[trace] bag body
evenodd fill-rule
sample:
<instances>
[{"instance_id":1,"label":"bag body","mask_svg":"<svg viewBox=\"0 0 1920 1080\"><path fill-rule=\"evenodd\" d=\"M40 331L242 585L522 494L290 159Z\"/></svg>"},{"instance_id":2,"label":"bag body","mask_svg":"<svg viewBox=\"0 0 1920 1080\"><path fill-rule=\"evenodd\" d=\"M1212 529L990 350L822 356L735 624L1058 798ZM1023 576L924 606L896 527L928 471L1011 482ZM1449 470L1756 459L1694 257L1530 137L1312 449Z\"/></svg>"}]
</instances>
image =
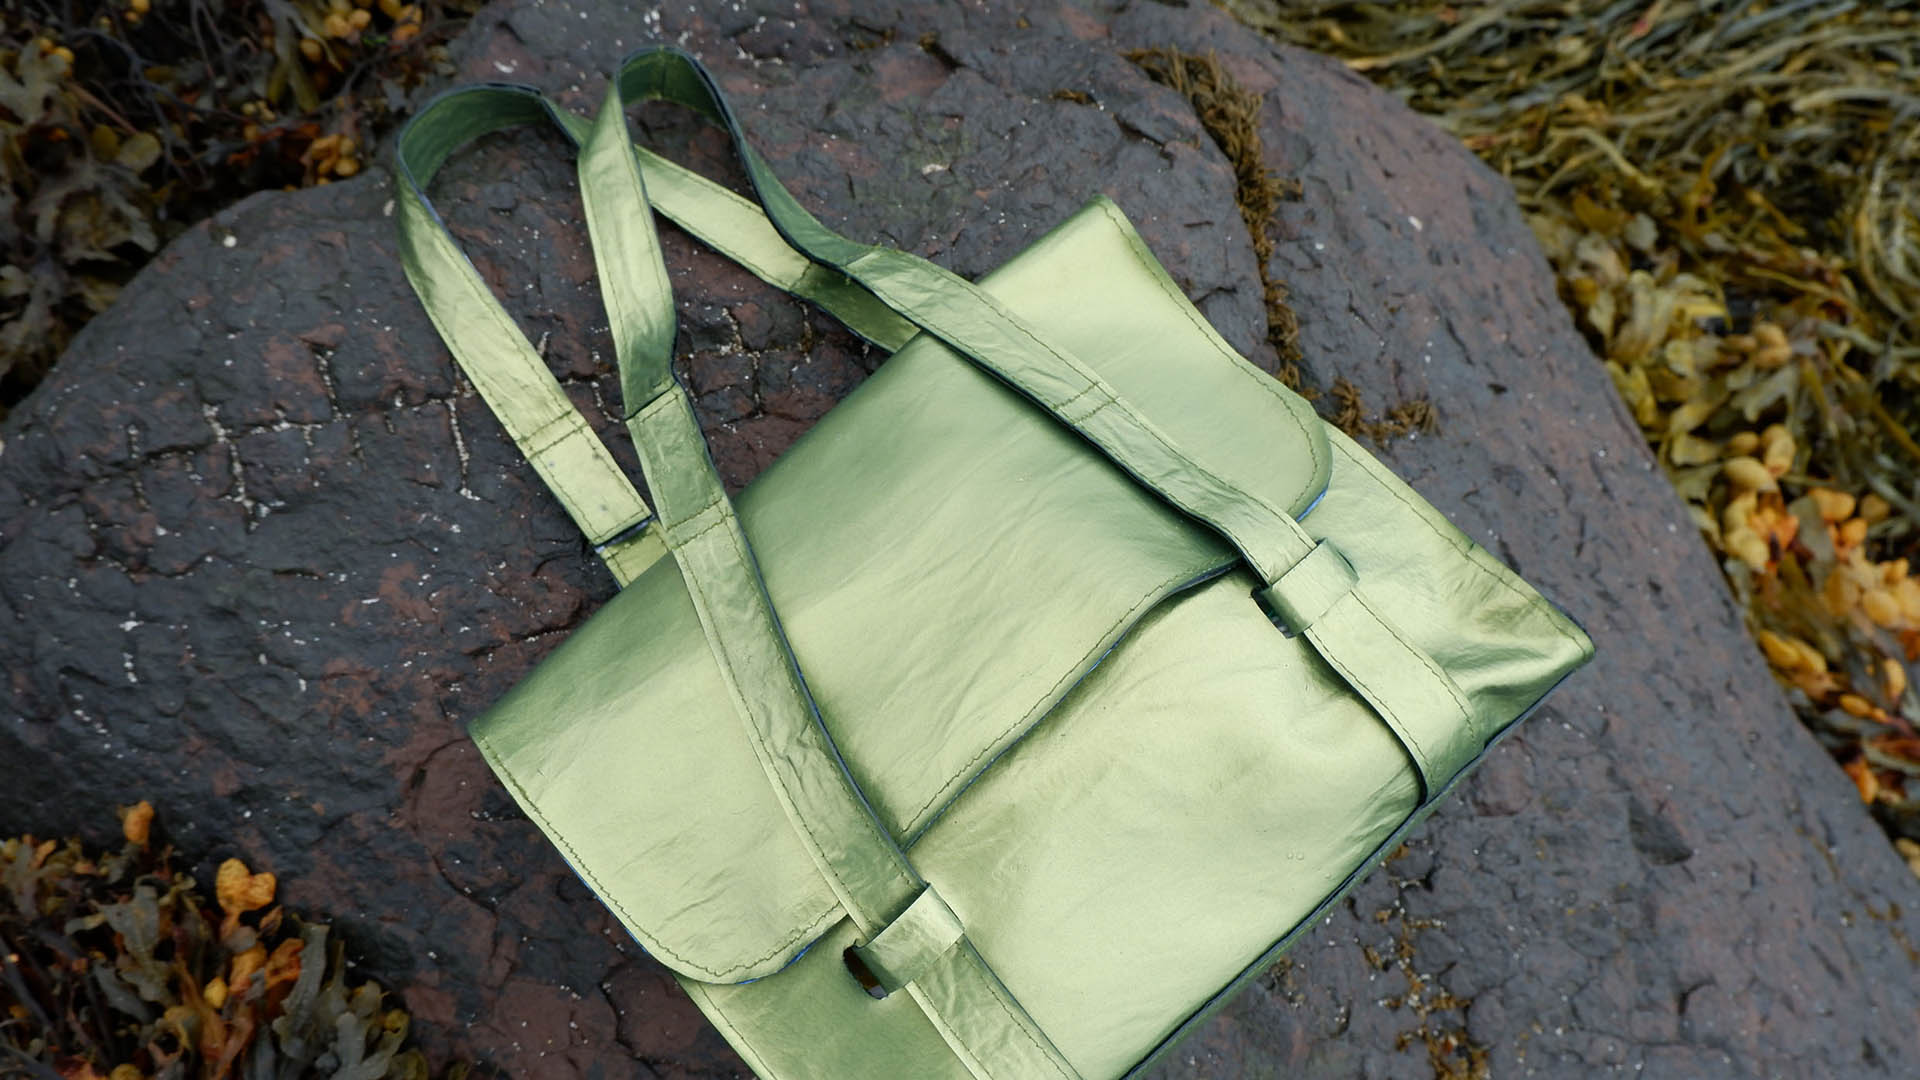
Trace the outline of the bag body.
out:
<instances>
[{"instance_id":1,"label":"bag body","mask_svg":"<svg viewBox=\"0 0 1920 1080\"><path fill-rule=\"evenodd\" d=\"M829 234L776 185L696 61L659 48L629 59L591 127L519 88L483 87L439 99L402 136L402 224L409 274L457 357L625 586L470 730L521 808L762 1077L1119 1077L1139 1072L1276 955L1388 851L1499 737L1592 653L1582 631L1287 389L1235 354L1177 289L1112 202L1098 198L979 283ZM634 433L657 514L631 489L470 273L420 192L451 148L485 130L546 116L582 143L582 185ZM654 207L773 282L818 302L894 355L734 500L724 497L670 369L672 314L650 217ZM630 146L622 106L643 96L684 102L733 130L760 206Z\"/></svg>"}]
</instances>

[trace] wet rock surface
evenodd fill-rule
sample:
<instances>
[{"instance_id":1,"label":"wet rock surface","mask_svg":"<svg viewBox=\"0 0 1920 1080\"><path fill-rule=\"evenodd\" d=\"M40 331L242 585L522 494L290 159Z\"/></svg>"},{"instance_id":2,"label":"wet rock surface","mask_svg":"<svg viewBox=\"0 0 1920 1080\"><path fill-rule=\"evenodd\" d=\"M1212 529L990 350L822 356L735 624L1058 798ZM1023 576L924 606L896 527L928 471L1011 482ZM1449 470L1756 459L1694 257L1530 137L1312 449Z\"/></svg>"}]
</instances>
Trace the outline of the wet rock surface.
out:
<instances>
[{"instance_id":1,"label":"wet rock surface","mask_svg":"<svg viewBox=\"0 0 1920 1080\"><path fill-rule=\"evenodd\" d=\"M1351 378L1373 406L1430 395L1442 428L1381 451L1392 468L1585 623L1601 651L1418 835L1260 982L1169 1058L1159 1077L1424 1076L1483 1060L1494 1076L1920 1075L1920 891L1775 690L1703 547L1568 319L1506 188L1440 133L1332 62L1269 46L1208 8L1039 6L1026 12L840 3L670 6L651 14L583 1L497 5L477 19L460 49L466 77L535 82L586 110L620 54L650 40L678 41L715 65L755 138L804 202L846 232L923 252L968 275L986 271L1098 190L1116 198L1187 291L1236 347L1272 367L1253 248L1233 204L1234 175L1183 99L1146 79L1122 54L1144 45L1215 51L1243 86L1264 93L1268 163L1305 187L1280 215L1272 272L1291 286L1311 379ZM82 334L56 372L0 431L0 645L9 691L0 733L0 827L67 833L143 796L157 803L172 840L207 864L233 854L280 873L287 903L334 917L362 971L399 988L433 1054L473 1056L527 1077L726 1077L746 1072L664 973L635 949L495 783L460 729L612 593L611 583L447 358L398 269L385 178L252 198L184 236ZM630 467L568 152L556 136L506 135L453 162L434 193L478 265ZM883 359L833 325L670 231L684 367L728 482L742 485ZM722 144L676 116L642 112L663 147L726 174Z\"/></svg>"}]
</instances>

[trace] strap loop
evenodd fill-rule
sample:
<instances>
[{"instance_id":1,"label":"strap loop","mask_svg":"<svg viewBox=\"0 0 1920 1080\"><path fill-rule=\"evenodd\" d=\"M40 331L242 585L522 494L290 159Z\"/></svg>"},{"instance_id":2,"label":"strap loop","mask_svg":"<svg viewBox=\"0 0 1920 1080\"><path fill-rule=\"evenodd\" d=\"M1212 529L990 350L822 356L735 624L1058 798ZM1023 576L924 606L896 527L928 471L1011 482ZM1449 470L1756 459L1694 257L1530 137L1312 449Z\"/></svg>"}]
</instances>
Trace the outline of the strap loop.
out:
<instances>
[{"instance_id":1,"label":"strap loop","mask_svg":"<svg viewBox=\"0 0 1920 1080\"><path fill-rule=\"evenodd\" d=\"M1292 637L1305 631L1340 599L1352 591L1358 583L1358 576L1351 564L1331 542L1322 539L1308 555L1289 568L1274 582L1256 593L1287 636Z\"/></svg>"},{"instance_id":2,"label":"strap loop","mask_svg":"<svg viewBox=\"0 0 1920 1080\"><path fill-rule=\"evenodd\" d=\"M893 993L915 981L964 937L964 926L932 886L928 885L907 909L863 946L856 946L848 950L857 957L885 993Z\"/></svg>"}]
</instances>

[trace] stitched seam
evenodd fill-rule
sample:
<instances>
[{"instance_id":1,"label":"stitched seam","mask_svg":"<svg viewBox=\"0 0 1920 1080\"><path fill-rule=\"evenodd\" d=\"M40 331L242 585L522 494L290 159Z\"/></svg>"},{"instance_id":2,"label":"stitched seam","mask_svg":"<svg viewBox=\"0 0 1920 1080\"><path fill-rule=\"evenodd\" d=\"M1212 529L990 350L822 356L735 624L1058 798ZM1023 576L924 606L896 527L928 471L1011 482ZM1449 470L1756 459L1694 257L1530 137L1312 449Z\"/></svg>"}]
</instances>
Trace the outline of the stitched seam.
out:
<instances>
[{"instance_id":1,"label":"stitched seam","mask_svg":"<svg viewBox=\"0 0 1920 1080\"><path fill-rule=\"evenodd\" d=\"M1074 1075L1062 1069L1060 1064L1019 1020L1018 1016L1004 999L1000 989L988 980L985 987L991 999L995 1001L1014 1028L1024 1037L1041 1059L1053 1068L1055 1075L1070 1078ZM947 1038L967 1049L968 1053L985 1066L985 1056L981 1054L949 1024L941 1011L922 1001L922 1012L935 1022ZM962 962L974 967L973 957L966 957ZM985 968L984 957L978 961L978 967Z\"/></svg>"},{"instance_id":2,"label":"stitched seam","mask_svg":"<svg viewBox=\"0 0 1920 1080\"><path fill-rule=\"evenodd\" d=\"M1419 507L1392 484L1385 483L1375 476L1376 484L1411 510L1416 520L1450 547L1467 557L1479 546L1467 537L1451 537L1442 531L1421 512ZM1469 557L1467 561L1472 567L1504 588L1531 610L1559 616L1552 604L1537 593L1530 596L1505 576ZM1548 619L1556 633L1570 644L1581 644L1561 623L1558 617ZM1346 447L1335 444L1335 450L1367 472L1366 463Z\"/></svg>"},{"instance_id":3,"label":"stitched seam","mask_svg":"<svg viewBox=\"0 0 1920 1080\"><path fill-rule=\"evenodd\" d=\"M1369 615L1410 653L1422 663L1454 700L1461 711L1467 729L1475 739L1479 738L1478 726L1474 721L1473 710L1451 679L1442 672L1424 650L1413 645L1392 622L1382 617L1363 595L1356 594L1356 598Z\"/></svg>"},{"instance_id":4,"label":"stitched seam","mask_svg":"<svg viewBox=\"0 0 1920 1080\"><path fill-rule=\"evenodd\" d=\"M829 849L821 843L806 815L797 811L800 805L779 768L769 768L768 763L772 756L765 746L757 724L748 710L739 709L748 716L747 726L750 739L766 775L777 785L795 812L789 815L820 854L818 867L831 877L841 893L851 899L853 891L827 854ZM710 652L727 677L735 693L739 694L739 678L729 649L710 647ZM713 605L698 574L685 574L684 579L699 595L703 606L710 612ZM768 635L777 641L777 634L767 616L764 604L755 604L755 608ZM729 536L738 557L741 553L738 535L729 530ZM901 870L896 861L892 869L900 880L911 882ZM871 817L866 817L870 832L877 832ZM864 913L848 912L859 920L865 917ZM722 639L709 634L710 645Z\"/></svg>"},{"instance_id":5,"label":"stitched seam","mask_svg":"<svg viewBox=\"0 0 1920 1080\"><path fill-rule=\"evenodd\" d=\"M667 534L677 534L682 527L690 524L719 506L724 498L722 494L694 512L666 526ZM730 515L723 511L715 516L715 520L674 542L678 544L689 542L727 520Z\"/></svg>"},{"instance_id":6,"label":"stitched seam","mask_svg":"<svg viewBox=\"0 0 1920 1080\"><path fill-rule=\"evenodd\" d=\"M1150 425L1148 421L1134 410L1131 405L1119 399L1117 395L1109 394L1120 407L1123 414L1130 420L1135 431L1150 438L1177 462L1184 465L1193 472L1225 489L1229 495L1257 506L1276 516L1291 521L1291 517L1259 495L1245 491L1238 486L1230 483L1200 463L1192 459ZM974 295L983 301L988 310L998 316L1001 323L1017 331L1039 348L1067 367L1098 385L1099 381L1096 374L1088 372L1075 362L1064 356L1038 337L1022 323L1014 319L1010 313L1001 310L993 299L970 284L945 271L939 271L964 285ZM1240 540L1233 530L1222 523L1203 517L1210 524L1234 541L1237 548L1252 561L1249 545ZM1174 495L1158 487L1147 485L1164 497L1181 505ZM891 295L869 284L868 289L881 296ZM989 363L975 354L972 349L961 349L984 363ZM1261 569L1260 574L1265 579L1265 572Z\"/></svg>"},{"instance_id":7,"label":"stitched seam","mask_svg":"<svg viewBox=\"0 0 1920 1080\"><path fill-rule=\"evenodd\" d=\"M1346 664L1337 660L1333 653L1316 639L1321 636L1309 631L1308 636L1316 642L1316 652L1346 679L1360 689L1368 702L1387 719L1394 732L1408 743L1416 753L1416 765L1424 787L1432 785L1427 775L1429 755L1412 731L1394 710L1385 704L1384 700Z\"/></svg>"},{"instance_id":8,"label":"stitched seam","mask_svg":"<svg viewBox=\"0 0 1920 1080\"><path fill-rule=\"evenodd\" d=\"M993 737L974 757L943 782L922 806L914 811L905 832L911 834L922 825L921 816L944 797L955 782L970 776L975 767L1007 736L1017 729L1038 722L1044 705L1072 680L1083 676L1089 659L1111 647L1106 640L1114 630L1136 619L1145 607L1171 585L1191 578L1212 568L1212 564L1198 571L1185 570L1156 585L1138 599L1100 634L1093 647L1031 706L1006 728Z\"/></svg>"},{"instance_id":9,"label":"stitched seam","mask_svg":"<svg viewBox=\"0 0 1920 1080\"><path fill-rule=\"evenodd\" d=\"M1086 386L1062 401L1053 404L1049 407L1056 411L1064 410L1084 396L1096 389L1095 385L1089 382Z\"/></svg>"},{"instance_id":10,"label":"stitched seam","mask_svg":"<svg viewBox=\"0 0 1920 1080\"><path fill-rule=\"evenodd\" d=\"M1311 432L1289 402L1284 388L1271 377L1243 366L1244 358L1224 347L1217 337L1217 331L1204 323L1191 301L1179 293L1165 276L1164 269L1148 262L1141 249L1145 243L1138 239L1138 233L1110 201L1102 200L1099 204L1103 213L1121 229L1128 239L1127 246L1138 262L1149 270L1149 275L1174 302L1177 309L1201 332L1201 336L1219 353L1228 360L1229 365L1280 402L1284 411L1306 441L1314 468L1306 483L1289 502L1297 502L1308 493L1322 459L1319 447Z\"/></svg>"},{"instance_id":11,"label":"stitched seam","mask_svg":"<svg viewBox=\"0 0 1920 1080\"><path fill-rule=\"evenodd\" d=\"M569 437L586 433L587 429L583 419L578 413L564 410L540 423L524 437L531 453L544 453ZM557 426L563 425L564 429L550 439L542 440L544 435Z\"/></svg>"},{"instance_id":12,"label":"stitched seam","mask_svg":"<svg viewBox=\"0 0 1920 1080\"><path fill-rule=\"evenodd\" d=\"M1107 408L1115 404L1114 399L1110 396L1087 411L1078 419L1075 423L1085 423Z\"/></svg>"},{"instance_id":13,"label":"stitched seam","mask_svg":"<svg viewBox=\"0 0 1920 1080\"><path fill-rule=\"evenodd\" d=\"M520 798L520 802L534 820L568 856L568 861L593 888L596 894L616 911L635 934L644 938L647 946L704 975L719 979L769 960L797 941L819 930L834 913L837 905L831 906L811 923L802 927L764 956L717 970L681 956L652 935L640 929L640 922L625 907L617 896L604 885L561 830L541 812L531 795L483 734L473 734L474 741L485 750L496 771Z\"/></svg>"}]
</instances>

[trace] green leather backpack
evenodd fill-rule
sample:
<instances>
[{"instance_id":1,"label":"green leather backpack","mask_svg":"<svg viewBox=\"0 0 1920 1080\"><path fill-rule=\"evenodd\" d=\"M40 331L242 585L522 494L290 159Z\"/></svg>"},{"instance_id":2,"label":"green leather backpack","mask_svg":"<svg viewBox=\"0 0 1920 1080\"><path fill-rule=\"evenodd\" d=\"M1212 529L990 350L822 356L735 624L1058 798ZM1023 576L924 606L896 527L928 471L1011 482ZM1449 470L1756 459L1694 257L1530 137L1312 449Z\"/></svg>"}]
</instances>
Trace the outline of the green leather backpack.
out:
<instances>
[{"instance_id":1,"label":"green leather backpack","mask_svg":"<svg viewBox=\"0 0 1920 1080\"><path fill-rule=\"evenodd\" d=\"M754 152L708 74L687 54L659 47L629 57L591 123L518 86L458 89L423 108L399 140L402 258L427 311L478 390L624 586L470 730L522 809L755 1069L765 1078L1109 1078L1138 1073L1277 955L1393 846L1493 743L1592 651L1583 632L1296 396L1235 353L1181 294L1113 203L1099 197L976 284L909 254L845 240L804 211ZM643 501L457 248L423 189L452 150L481 134L522 122L556 122L578 146L580 186L619 363L626 419L655 509ZM652 216L655 210L776 286L817 303L892 357L734 500L723 492L686 392L672 376L675 312ZM632 144L624 107L647 98L686 104L730 131L757 198L746 199Z\"/></svg>"}]
</instances>

